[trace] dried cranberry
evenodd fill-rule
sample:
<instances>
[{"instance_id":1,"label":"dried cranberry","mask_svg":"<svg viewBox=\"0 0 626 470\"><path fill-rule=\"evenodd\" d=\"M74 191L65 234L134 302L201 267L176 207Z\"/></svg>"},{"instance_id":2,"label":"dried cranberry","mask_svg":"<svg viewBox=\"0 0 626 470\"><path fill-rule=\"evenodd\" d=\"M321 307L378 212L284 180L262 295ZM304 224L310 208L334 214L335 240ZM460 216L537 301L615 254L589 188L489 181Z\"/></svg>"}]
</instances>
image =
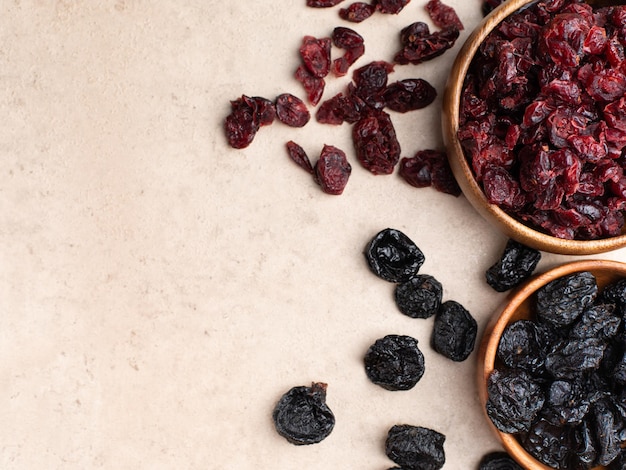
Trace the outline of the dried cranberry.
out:
<instances>
[{"instance_id":1,"label":"dried cranberry","mask_svg":"<svg viewBox=\"0 0 626 470\"><path fill-rule=\"evenodd\" d=\"M279 95L276 99L276 113L279 120L290 127L302 127L307 124L310 119L310 114L304 102L294 95L287 93Z\"/></svg>"},{"instance_id":2,"label":"dried cranberry","mask_svg":"<svg viewBox=\"0 0 626 470\"><path fill-rule=\"evenodd\" d=\"M458 29L453 27L431 33L427 32L423 32L423 23L417 22L418 28L415 24L405 27L400 34L402 42L402 47L394 56L394 62L398 64L417 64L434 59L442 54L453 46L458 38L460 33ZM413 30L418 30L420 34L413 34Z\"/></svg>"},{"instance_id":3,"label":"dried cranberry","mask_svg":"<svg viewBox=\"0 0 626 470\"><path fill-rule=\"evenodd\" d=\"M401 150L393 124L388 114L383 111L379 111L360 120L354 125L352 133L353 137L353 141L358 159L364 168L377 175L382 174L391 174L399 160Z\"/></svg>"},{"instance_id":4,"label":"dried cranberry","mask_svg":"<svg viewBox=\"0 0 626 470\"><path fill-rule=\"evenodd\" d=\"M309 173L314 175L314 170L312 165L308 156L302 147L296 143L292 141L288 141L286 145L289 157L299 166Z\"/></svg>"},{"instance_id":5,"label":"dried cranberry","mask_svg":"<svg viewBox=\"0 0 626 470\"><path fill-rule=\"evenodd\" d=\"M342 2L344 0L306 0L306 5L310 7L321 8L333 7L334 6Z\"/></svg>"},{"instance_id":6,"label":"dried cranberry","mask_svg":"<svg viewBox=\"0 0 626 470\"><path fill-rule=\"evenodd\" d=\"M350 28L342 27L337 27L333 30L332 39L333 44L338 48L345 50L344 55L333 60L332 65L333 73L337 76L342 76L346 74L350 66L359 58L363 55L365 51L364 40L362 36Z\"/></svg>"},{"instance_id":7,"label":"dried cranberry","mask_svg":"<svg viewBox=\"0 0 626 470\"><path fill-rule=\"evenodd\" d=\"M388 80L388 75L393 71L394 65L384 61L374 61L355 70L353 74L353 82L354 86L352 93L373 108L381 108L385 106L384 94Z\"/></svg>"},{"instance_id":8,"label":"dried cranberry","mask_svg":"<svg viewBox=\"0 0 626 470\"><path fill-rule=\"evenodd\" d=\"M423 108L427 106L433 102L437 95L437 91L430 83L423 79L404 79L388 85L384 91L383 96L386 107L394 111L402 113Z\"/></svg>"},{"instance_id":9,"label":"dried cranberry","mask_svg":"<svg viewBox=\"0 0 626 470\"><path fill-rule=\"evenodd\" d=\"M440 0L429 0L426 5L426 9L430 17L435 25L443 29L450 27L453 27L459 30L463 30L464 27L455 10L451 7L442 3Z\"/></svg>"},{"instance_id":10,"label":"dried cranberry","mask_svg":"<svg viewBox=\"0 0 626 470\"><path fill-rule=\"evenodd\" d=\"M339 12L339 16L343 19L347 21L355 23L359 23L365 20L371 16L376 10L375 6L368 3L358 1L353 3L346 8L342 8Z\"/></svg>"},{"instance_id":11,"label":"dried cranberry","mask_svg":"<svg viewBox=\"0 0 626 470\"><path fill-rule=\"evenodd\" d=\"M303 38L301 46L299 50L302 60L307 69L317 78L323 78L330 72L331 51L331 38L316 38L308 35Z\"/></svg>"},{"instance_id":12,"label":"dried cranberry","mask_svg":"<svg viewBox=\"0 0 626 470\"><path fill-rule=\"evenodd\" d=\"M347 183L351 173L351 167L347 160L346 154L341 150L333 146L325 145L324 146L319 159L315 165L315 174L316 180L326 194L341 195Z\"/></svg>"},{"instance_id":13,"label":"dried cranberry","mask_svg":"<svg viewBox=\"0 0 626 470\"><path fill-rule=\"evenodd\" d=\"M266 108L264 105L264 111L259 114L258 107L258 101L245 95L238 99L231 101L231 113L225 118L224 127L227 139L230 146L237 149L241 149L250 145L254 138L262 122L269 123L272 107Z\"/></svg>"},{"instance_id":14,"label":"dried cranberry","mask_svg":"<svg viewBox=\"0 0 626 470\"><path fill-rule=\"evenodd\" d=\"M302 85L307 94L307 98L312 105L317 105L322 98L325 87L325 82L323 78L315 77L304 65L300 65L296 70L294 76Z\"/></svg>"},{"instance_id":15,"label":"dried cranberry","mask_svg":"<svg viewBox=\"0 0 626 470\"><path fill-rule=\"evenodd\" d=\"M375 6L376 10L382 13L391 14L398 14L411 0L375 0Z\"/></svg>"},{"instance_id":16,"label":"dried cranberry","mask_svg":"<svg viewBox=\"0 0 626 470\"><path fill-rule=\"evenodd\" d=\"M451 169L445 152L430 150L420 150L411 158L404 157L400 161L399 175L408 183L416 187L427 187L432 185L438 191L456 196L461 195L461 190L455 179Z\"/></svg>"}]
</instances>

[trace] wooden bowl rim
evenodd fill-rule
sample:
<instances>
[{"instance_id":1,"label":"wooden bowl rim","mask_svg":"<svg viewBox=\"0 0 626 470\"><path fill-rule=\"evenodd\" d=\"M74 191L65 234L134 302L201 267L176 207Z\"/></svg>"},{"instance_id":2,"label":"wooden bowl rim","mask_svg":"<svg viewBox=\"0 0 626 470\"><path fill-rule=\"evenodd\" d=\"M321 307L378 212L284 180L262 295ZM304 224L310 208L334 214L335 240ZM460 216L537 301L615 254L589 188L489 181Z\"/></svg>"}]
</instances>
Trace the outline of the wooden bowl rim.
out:
<instances>
[{"instance_id":1,"label":"wooden bowl rim","mask_svg":"<svg viewBox=\"0 0 626 470\"><path fill-rule=\"evenodd\" d=\"M459 142L457 136L459 125L460 97L464 79L471 62L482 41L505 17L534 1L535 0L508 0L490 13L470 34L462 46L452 66L443 96L442 113L442 122L443 138L452 172L467 199L478 212L507 236L535 249L559 254L574 255L588 255L606 252L626 246L626 234L608 238L593 240L568 240L552 236L533 229L510 216L499 207L488 202L481 188L476 181Z\"/></svg>"},{"instance_id":2,"label":"wooden bowl rim","mask_svg":"<svg viewBox=\"0 0 626 470\"><path fill-rule=\"evenodd\" d=\"M497 347L502 333L519 307L541 287L558 278L578 272L589 271L595 275L599 273L609 273L626 278L626 263L610 260L598 260L593 259L570 262L556 266L544 272L535 275L509 294L501 306L494 313L484 331L479 348L478 360L479 380L478 386L480 402L487 421L509 455L527 470L554 470L541 463L524 450L522 446L513 435L501 432L493 424L487 415L485 407L487 400L487 385L488 377L495 368Z\"/></svg>"}]
</instances>

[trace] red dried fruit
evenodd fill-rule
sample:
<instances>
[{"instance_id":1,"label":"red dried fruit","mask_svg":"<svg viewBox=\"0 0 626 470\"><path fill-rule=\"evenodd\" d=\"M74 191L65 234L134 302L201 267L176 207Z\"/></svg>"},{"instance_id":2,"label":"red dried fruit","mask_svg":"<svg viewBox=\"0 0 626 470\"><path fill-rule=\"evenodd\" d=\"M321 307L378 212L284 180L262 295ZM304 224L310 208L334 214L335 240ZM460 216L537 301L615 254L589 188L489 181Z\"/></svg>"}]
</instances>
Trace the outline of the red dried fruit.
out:
<instances>
[{"instance_id":1,"label":"red dried fruit","mask_svg":"<svg viewBox=\"0 0 626 470\"><path fill-rule=\"evenodd\" d=\"M302 147L296 143L292 141L288 141L286 145L289 157L299 166L309 173L313 175L314 171L313 167L308 156Z\"/></svg>"},{"instance_id":2,"label":"red dried fruit","mask_svg":"<svg viewBox=\"0 0 626 470\"><path fill-rule=\"evenodd\" d=\"M318 122L326 124L339 125L344 122L353 123L358 121L361 117L363 110L367 105L359 98L353 94L345 95L339 92L338 94L322 103L319 107L316 113L316 118Z\"/></svg>"},{"instance_id":3,"label":"red dried fruit","mask_svg":"<svg viewBox=\"0 0 626 470\"><path fill-rule=\"evenodd\" d=\"M287 93L283 93L277 97L275 105L276 109L276 114L279 120L290 127L303 127L310 119L310 114L304 102L294 95Z\"/></svg>"},{"instance_id":4,"label":"red dried fruit","mask_svg":"<svg viewBox=\"0 0 626 470\"><path fill-rule=\"evenodd\" d=\"M342 27L337 27L333 30L332 39L333 44L338 48L345 50L344 55L335 59L332 63L332 71L338 77L346 74L350 66L359 58L363 55L365 51L364 40L362 36L350 28Z\"/></svg>"},{"instance_id":5,"label":"red dried fruit","mask_svg":"<svg viewBox=\"0 0 626 470\"><path fill-rule=\"evenodd\" d=\"M328 145L324 145L319 159L315 165L315 174L316 180L325 193L333 195L341 195L346 185L351 173L351 166L347 160L346 154L341 150L336 147Z\"/></svg>"},{"instance_id":6,"label":"red dried fruit","mask_svg":"<svg viewBox=\"0 0 626 470\"><path fill-rule=\"evenodd\" d=\"M433 102L437 95L436 89L424 79L405 79L388 85L383 94L385 105L390 109L402 113L423 108L427 106Z\"/></svg>"},{"instance_id":7,"label":"red dried fruit","mask_svg":"<svg viewBox=\"0 0 626 470\"><path fill-rule=\"evenodd\" d=\"M418 64L435 58L441 55L453 46L458 38L460 33L458 29L453 27L438 31L432 33L428 32L428 27L424 28L424 23L418 22L404 28L400 34L402 45L401 49L394 55L394 62L398 64Z\"/></svg>"},{"instance_id":8,"label":"red dried fruit","mask_svg":"<svg viewBox=\"0 0 626 470\"><path fill-rule=\"evenodd\" d=\"M363 166L375 175L384 174L391 174L395 166L399 161L401 149L391 120L388 114L383 111L377 111L371 115L360 120L354 125L352 134L355 148L358 160Z\"/></svg>"},{"instance_id":9,"label":"red dried fruit","mask_svg":"<svg viewBox=\"0 0 626 470\"><path fill-rule=\"evenodd\" d=\"M331 38L316 38L308 35L303 38L301 46L299 50L300 55L305 66L312 75L318 78L323 78L329 73L331 57Z\"/></svg>"},{"instance_id":10,"label":"red dried fruit","mask_svg":"<svg viewBox=\"0 0 626 470\"><path fill-rule=\"evenodd\" d=\"M355 23L359 23L365 20L371 16L376 10L375 6L368 3L358 1L353 3L346 8L342 8L339 12L339 16L343 19L347 21Z\"/></svg>"},{"instance_id":11,"label":"red dried fruit","mask_svg":"<svg viewBox=\"0 0 626 470\"><path fill-rule=\"evenodd\" d=\"M342 2L344 0L306 0L306 5L310 7L321 8L333 7L334 6Z\"/></svg>"},{"instance_id":12,"label":"red dried fruit","mask_svg":"<svg viewBox=\"0 0 626 470\"><path fill-rule=\"evenodd\" d=\"M258 97L249 97L243 94L239 99L231 101L231 112L226 118L224 124L224 128L229 145L234 148L241 149L247 147L253 140L259 128L259 127L271 124L275 118L276 114L275 108L272 102L264 98Z\"/></svg>"},{"instance_id":13,"label":"red dried fruit","mask_svg":"<svg viewBox=\"0 0 626 470\"><path fill-rule=\"evenodd\" d=\"M461 195L461 190L456 181L452 172L445 152L430 150L420 150L414 156L410 158L405 157L400 160L399 171L399 175L409 184L416 187L426 187L431 186L441 192L455 196Z\"/></svg>"},{"instance_id":14,"label":"red dried fruit","mask_svg":"<svg viewBox=\"0 0 626 470\"><path fill-rule=\"evenodd\" d=\"M354 86L352 93L371 107L377 109L384 107L385 101L383 95L387 85L388 78L388 74L392 72L394 65L384 61L375 61L355 70L353 74L353 82Z\"/></svg>"},{"instance_id":15,"label":"red dried fruit","mask_svg":"<svg viewBox=\"0 0 626 470\"><path fill-rule=\"evenodd\" d=\"M304 65L300 65L296 70L294 77L302 84L304 89L307 94L307 98L312 105L317 105L322 98L325 87L325 82L323 78L315 77Z\"/></svg>"},{"instance_id":16,"label":"red dried fruit","mask_svg":"<svg viewBox=\"0 0 626 470\"><path fill-rule=\"evenodd\" d=\"M453 27L459 30L463 30L464 27L454 8L444 4L439 0L429 0L426 5L426 9L430 17L435 25L443 29L450 27Z\"/></svg>"},{"instance_id":17,"label":"red dried fruit","mask_svg":"<svg viewBox=\"0 0 626 470\"><path fill-rule=\"evenodd\" d=\"M376 10L382 13L389 14L398 14L411 0L375 0L375 6Z\"/></svg>"}]
</instances>

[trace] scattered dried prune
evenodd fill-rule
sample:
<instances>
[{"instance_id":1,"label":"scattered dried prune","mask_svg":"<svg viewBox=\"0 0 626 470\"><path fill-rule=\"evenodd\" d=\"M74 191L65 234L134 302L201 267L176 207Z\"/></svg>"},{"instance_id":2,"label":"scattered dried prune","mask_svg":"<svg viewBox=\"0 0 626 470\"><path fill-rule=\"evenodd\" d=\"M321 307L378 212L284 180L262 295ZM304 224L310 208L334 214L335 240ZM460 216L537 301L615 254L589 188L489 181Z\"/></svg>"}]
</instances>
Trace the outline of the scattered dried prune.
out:
<instances>
[{"instance_id":1,"label":"scattered dried prune","mask_svg":"<svg viewBox=\"0 0 626 470\"><path fill-rule=\"evenodd\" d=\"M364 360L366 374L373 383L391 391L400 391L412 389L422 377L424 372L424 357L418 346L417 340L409 336L403 335L388 335L383 338L377 340L370 346L365 355Z\"/></svg>"},{"instance_id":2,"label":"scattered dried prune","mask_svg":"<svg viewBox=\"0 0 626 470\"><path fill-rule=\"evenodd\" d=\"M399 283L407 281L416 275L424 262L425 258L422 252L412 240L402 232L395 229L387 228L377 233L367 245L364 253L369 267L372 272L380 278L389 282Z\"/></svg>"},{"instance_id":3,"label":"scattered dried prune","mask_svg":"<svg viewBox=\"0 0 626 470\"><path fill-rule=\"evenodd\" d=\"M518 320L506 326L501 337L497 349L497 356L507 367L522 369L532 373L537 373L541 371L544 366L547 343L547 338L544 331L534 321L526 320Z\"/></svg>"},{"instance_id":4,"label":"scattered dried prune","mask_svg":"<svg viewBox=\"0 0 626 470\"><path fill-rule=\"evenodd\" d=\"M448 194L457 197L461 194L461 190L452 172L445 152L435 150L428 149L417 151L413 157L404 157L400 160L399 171L399 175L409 184L416 187L426 187L431 186L440 192Z\"/></svg>"},{"instance_id":5,"label":"scattered dried prune","mask_svg":"<svg viewBox=\"0 0 626 470\"><path fill-rule=\"evenodd\" d=\"M445 435L431 429L425 427L404 424L400 425L394 425L388 432L385 444L386 455L393 461L402 468L408 470L438 470L442 468L445 463L445 453L444 449Z\"/></svg>"},{"instance_id":6,"label":"scattered dried prune","mask_svg":"<svg viewBox=\"0 0 626 470\"><path fill-rule=\"evenodd\" d=\"M313 167L308 156L302 147L296 143L292 141L288 141L286 145L289 157L299 166L309 173L313 175L314 171Z\"/></svg>"},{"instance_id":7,"label":"scattered dried prune","mask_svg":"<svg viewBox=\"0 0 626 470\"><path fill-rule=\"evenodd\" d=\"M474 348L477 332L477 322L465 308L459 303L455 301L449 300L441 304L435 318L431 340L432 347L435 351L454 361L459 362L464 361L470 355Z\"/></svg>"},{"instance_id":8,"label":"scattered dried prune","mask_svg":"<svg viewBox=\"0 0 626 470\"><path fill-rule=\"evenodd\" d=\"M351 167L344 152L336 147L329 145L324 145L318 161L316 163L314 168L316 180L326 194L338 195L342 194L346 186L351 173Z\"/></svg>"},{"instance_id":9,"label":"scattered dried prune","mask_svg":"<svg viewBox=\"0 0 626 470\"><path fill-rule=\"evenodd\" d=\"M318 443L327 437L331 432L335 423L334 415L326 403L326 395L327 385L323 383L312 383L311 387L303 386L293 387L280 398L273 411L273 418L277 432L294 445L305 445Z\"/></svg>"},{"instance_id":10,"label":"scattered dried prune","mask_svg":"<svg viewBox=\"0 0 626 470\"><path fill-rule=\"evenodd\" d=\"M519 369L508 369L502 370L494 369L488 379L488 399L486 405L487 414L497 429L505 433L517 433L529 430L535 418L541 410L545 401L545 397L541 383L528 373Z\"/></svg>"},{"instance_id":11,"label":"scattered dried prune","mask_svg":"<svg viewBox=\"0 0 626 470\"><path fill-rule=\"evenodd\" d=\"M451 7L442 3L440 0L429 0L426 5L426 9L435 25L443 29L451 27L455 28L463 31L464 27L455 10Z\"/></svg>"},{"instance_id":12,"label":"scattered dried prune","mask_svg":"<svg viewBox=\"0 0 626 470\"><path fill-rule=\"evenodd\" d=\"M347 21L355 23L359 23L365 20L374 14L376 10L375 6L371 4L364 2L358 1L354 2L345 8L341 8L339 12L339 16L343 19Z\"/></svg>"},{"instance_id":13,"label":"scattered dried prune","mask_svg":"<svg viewBox=\"0 0 626 470\"><path fill-rule=\"evenodd\" d=\"M389 115L383 111L379 111L367 117L361 119L354 124L352 131L353 141L355 148L357 157L362 166L375 175L383 175L392 173L400 158L401 149L399 144L394 126Z\"/></svg>"},{"instance_id":14,"label":"scattered dried prune","mask_svg":"<svg viewBox=\"0 0 626 470\"><path fill-rule=\"evenodd\" d=\"M579 272L570 275L561 277L545 285L537 291L537 301L536 306L538 318L555 326L567 326L574 322L580 316L581 312L594 301L598 292L598 288L595 277L591 272Z\"/></svg>"},{"instance_id":15,"label":"scattered dried prune","mask_svg":"<svg viewBox=\"0 0 626 470\"><path fill-rule=\"evenodd\" d=\"M440 307L442 299L443 291L441 283L431 275L420 275L418 274L407 281L397 284L394 293L396 305L402 313L412 318L419 318L426 319L436 314Z\"/></svg>"},{"instance_id":16,"label":"scattered dried prune","mask_svg":"<svg viewBox=\"0 0 626 470\"><path fill-rule=\"evenodd\" d=\"M304 102L300 98L288 93L284 93L277 96L275 104L276 110L276 114L279 120L290 127L302 127L307 124L310 119L310 114Z\"/></svg>"},{"instance_id":17,"label":"scattered dried prune","mask_svg":"<svg viewBox=\"0 0 626 470\"><path fill-rule=\"evenodd\" d=\"M428 82L423 79L404 79L388 85L384 91L383 96L386 107L396 112L405 113L409 111L421 109L427 106L433 102L437 95L436 89Z\"/></svg>"},{"instance_id":18,"label":"scattered dried prune","mask_svg":"<svg viewBox=\"0 0 626 470\"><path fill-rule=\"evenodd\" d=\"M486 271L486 281L493 289L499 292L504 292L517 286L530 277L534 271L541 258L541 252L533 248L527 246L512 239L509 239L499 260Z\"/></svg>"},{"instance_id":19,"label":"scattered dried prune","mask_svg":"<svg viewBox=\"0 0 626 470\"><path fill-rule=\"evenodd\" d=\"M479 470L523 470L523 468L516 463L506 452L499 451L495 451L488 454L484 455L479 464Z\"/></svg>"}]
</instances>

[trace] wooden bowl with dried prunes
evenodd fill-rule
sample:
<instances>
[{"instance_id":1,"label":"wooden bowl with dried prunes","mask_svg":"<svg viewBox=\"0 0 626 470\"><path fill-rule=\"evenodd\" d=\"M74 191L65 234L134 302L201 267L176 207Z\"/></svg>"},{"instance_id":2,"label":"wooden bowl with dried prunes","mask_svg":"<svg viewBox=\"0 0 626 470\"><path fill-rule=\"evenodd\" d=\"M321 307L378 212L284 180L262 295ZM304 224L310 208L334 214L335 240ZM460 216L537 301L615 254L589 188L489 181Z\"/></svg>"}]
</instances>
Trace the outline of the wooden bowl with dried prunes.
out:
<instances>
[{"instance_id":1,"label":"wooden bowl with dried prunes","mask_svg":"<svg viewBox=\"0 0 626 470\"><path fill-rule=\"evenodd\" d=\"M626 23L626 6L600 7L578 0L509 0L494 9L470 35L460 50L451 70L444 96L442 114L443 135L451 168L465 196L479 213L507 236L533 248L552 253L580 255L602 253L626 246L625 214L626 204L626 72L624 53L626 41L622 26Z\"/></svg>"},{"instance_id":2,"label":"wooden bowl with dried prunes","mask_svg":"<svg viewBox=\"0 0 626 470\"><path fill-rule=\"evenodd\" d=\"M506 302L487 325L479 350L479 397L488 421L500 439L505 449L520 465L529 470L568 469L626 469L626 323L626 263L606 260L582 260L561 265L533 277L510 294Z\"/></svg>"}]
</instances>

